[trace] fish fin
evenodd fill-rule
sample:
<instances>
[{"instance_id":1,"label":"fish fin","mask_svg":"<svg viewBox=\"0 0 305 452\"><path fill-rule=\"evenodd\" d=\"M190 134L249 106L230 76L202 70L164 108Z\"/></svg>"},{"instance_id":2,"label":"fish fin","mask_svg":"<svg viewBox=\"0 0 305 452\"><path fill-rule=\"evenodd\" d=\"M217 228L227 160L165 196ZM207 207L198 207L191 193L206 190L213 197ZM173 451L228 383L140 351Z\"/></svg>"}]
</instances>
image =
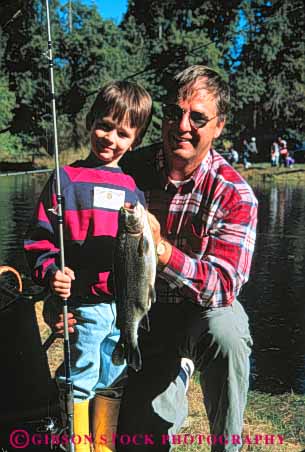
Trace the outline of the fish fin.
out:
<instances>
[{"instance_id":1,"label":"fish fin","mask_svg":"<svg viewBox=\"0 0 305 452\"><path fill-rule=\"evenodd\" d=\"M121 340L121 338L118 343L116 345L112 353L112 362L113 364L118 366L124 364L124 346Z\"/></svg>"},{"instance_id":2,"label":"fish fin","mask_svg":"<svg viewBox=\"0 0 305 452\"><path fill-rule=\"evenodd\" d=\"M127 361L128 366L130 366L133 370L137 372L142 369L142 360L140 350L138 346L135 348L128 348Z\"/></svg>"},{"instance_id":3,"label":"fish fin","mask_svg":"<svg viewBox=\"0 0 305 452\"><path fill-rule=\"evenodd\" d=\"M149 239L148 241L147 236L146 238L144 234L143 239L143 248L145 255L149 254L150 248Z\"/></svg>"},{"instance_id":4,"label":"fish fin","mask_svg":"<svg viewBox=\"0 0 305 452\"><path fill-rule=\"evenodd\" d=\"M142 319L139 326L148 332L150 332L150 324L148 314L146 314Z\"/></svg>"},{"instance_id":5,"label":"fish fin","mask_svg":"<svg viewBox=\"0 0 305 452\"><path fill-rule=\"evenodd\" d=\"M145 236L146 235L142 234L140 239L138 248L139 256L143 257L143 256L148 254L149 252L149 242Z\"/></svg>"},{"instance_id":6,"label":"fish fin","mask_svg":"<svg viewBox=\"0 0 305 452\"><path fill-rule=\"evenodd\" d=\"M149 289L149 296L151 303L151 304L156 302L156 292L154 286L150 286Z\"/></svg>"},{"instance_id":7,"label":"fish fin","mask_svg":"<svg viewBox=\"0 0 305 452\"><path fill-rule=\"evenodd\" d=\"M144 235L142 232L139 242L138 249L138 253L141 258L144 254Z\"/></svg>"}]
</instances>

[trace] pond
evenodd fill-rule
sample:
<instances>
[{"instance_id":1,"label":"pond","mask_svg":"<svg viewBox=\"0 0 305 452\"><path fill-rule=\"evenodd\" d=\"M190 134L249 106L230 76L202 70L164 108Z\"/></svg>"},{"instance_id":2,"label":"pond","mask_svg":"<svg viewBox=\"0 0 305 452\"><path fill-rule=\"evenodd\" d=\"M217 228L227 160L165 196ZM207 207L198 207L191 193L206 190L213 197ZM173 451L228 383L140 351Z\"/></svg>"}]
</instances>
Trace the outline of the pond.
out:
<instances>
[{"instance_id":1,"label":"pond","mask_svg":"<svg viewBox=\"0 0 305 452\"><path fill-rule=\"evenodd\" d=\"M254 344L251 365L251 387L274 394L290 391L305 393L305 261L305 188L301 186L279 185L254 186L255 192L259 200L259 217L257 242L250 280L241 293L239 298L249 315ZM5 176L0 177L0 210L1 214L0 231L0 264L9 264L25 275L29 274L22 248L22 240L32 214L35 203L49 174L29 174L27 175Z\"/></svg>"},{"instance_id":2,"label":"pond","mask_svg":"<svg viewBox=\"0 0 305 452\"><path fill-rule=\"evenodd\" d=\"M252 362L252 387L271 393L279 393L289 391L305 394L305 260L305 188L300 185L293 186L289 185L267 185L254 188L259 201L259 216L257 241L250 281L243 290L240 299L249 314L254 343Z\"/></svg>"}]
</instances>

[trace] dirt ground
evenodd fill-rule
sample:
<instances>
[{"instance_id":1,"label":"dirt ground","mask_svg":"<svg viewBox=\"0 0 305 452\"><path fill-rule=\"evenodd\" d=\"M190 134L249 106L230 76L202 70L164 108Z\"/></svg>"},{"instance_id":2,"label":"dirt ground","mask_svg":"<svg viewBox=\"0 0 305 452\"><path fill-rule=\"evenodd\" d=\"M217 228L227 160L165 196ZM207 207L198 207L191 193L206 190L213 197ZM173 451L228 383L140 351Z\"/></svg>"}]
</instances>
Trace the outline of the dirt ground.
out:
<instances>
[{"instance_id":1,"label":"dirt ground","mask_svg":"<svg viewBox=\"0 0 305 452\"><path fill-rule=\"evenodd\" d=\"M49 348L47 352L49 366L52 377L53 377L55 372L57 368L63 360L63 339L57 338L52 344ZM36 315L42 343L44 343L51 333L51 329L49 327L45 322L43 318L42 312L43 308L43 300L35 304Z\"/></svg>"}]
</instances>

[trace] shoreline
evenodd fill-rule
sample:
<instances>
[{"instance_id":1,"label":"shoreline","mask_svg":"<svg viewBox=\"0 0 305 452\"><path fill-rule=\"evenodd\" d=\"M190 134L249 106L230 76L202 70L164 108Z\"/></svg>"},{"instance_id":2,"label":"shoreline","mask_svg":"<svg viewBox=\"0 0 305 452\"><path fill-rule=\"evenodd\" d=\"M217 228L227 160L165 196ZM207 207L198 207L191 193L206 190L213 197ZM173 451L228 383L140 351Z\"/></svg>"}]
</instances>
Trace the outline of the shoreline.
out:
<instances>
[{"instance_id":1,"label":"shoreline","mask_svg":"<svg viewBox=\"0 0 305 452\"><path fill-rule=\"evenodd\" d=\"M279 167L271 167L270 162L261 162L257 163L252 163L251 167L245 170L241 163L235 164L233 167L240 173L242 177L250 183L282 182L297 183L301 182L305 183L305 163L295 163L291 168ZM20 162L10 162L10 171L0 171L0 176L24 174L39 172L52 171L55 165L54 160L51 156L36 157L34 163L32 160L32 166L31 170L21 171ZM61 152L60 157L60 164L61 166L69 164L76 160L86 158L89 152L87 148L83 147L77 151L71 149ZM14 169L14 163L16 166Z\"/></svg>"},{"instance_id":2,"label":"shoreline","mask_svg":"<svg viewBox=\"0 0 305 452\"><path fill-rule=\"evenodd\" d=\"M235 165L235 169L241 174L243 178L249 182L264 182L275 182L286 183L284 182L294 183L305 182L305 164L296 164L289 168L281 167L271 167L270 163L261 162L263 163L254 163L249 169L244 169L242 164Z\"/></svg>"}]
</instances>

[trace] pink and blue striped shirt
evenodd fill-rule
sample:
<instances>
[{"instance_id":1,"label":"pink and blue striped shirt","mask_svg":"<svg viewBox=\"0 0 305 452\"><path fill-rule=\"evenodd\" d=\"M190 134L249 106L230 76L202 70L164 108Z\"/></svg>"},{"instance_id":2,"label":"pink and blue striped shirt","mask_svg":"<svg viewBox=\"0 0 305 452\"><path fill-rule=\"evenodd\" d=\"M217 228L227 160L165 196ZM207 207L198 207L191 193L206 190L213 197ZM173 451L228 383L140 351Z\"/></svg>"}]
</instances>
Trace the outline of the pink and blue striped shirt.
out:
<instances>
[{"instance_id":1,"label":"pink and blue striped shirt","mask_svg":"<svg viewBox=\"0 0 305 452\"><path fill-rule=\"evenodd\" d=\"M74 270L76 278L72 285L72 295L76 297L87 297L90 302L113 299L112 260L114 240L117 234L119 209L125 201L134 205L138 201L145 203L143 193L138 190L132 177L126 174L119 168L104 166L90 155L87 160L60 168L61 190L64 201L63 217L64 221L64 231L65 265ZM25 250L32 272L33 279L39 284L47 286L50 274L59 268L59 242L56 210L57 202L55 188L55 172L49 180L40 197L33 221L29 229L25 243Z\"/></svg>"}]
</instances>

